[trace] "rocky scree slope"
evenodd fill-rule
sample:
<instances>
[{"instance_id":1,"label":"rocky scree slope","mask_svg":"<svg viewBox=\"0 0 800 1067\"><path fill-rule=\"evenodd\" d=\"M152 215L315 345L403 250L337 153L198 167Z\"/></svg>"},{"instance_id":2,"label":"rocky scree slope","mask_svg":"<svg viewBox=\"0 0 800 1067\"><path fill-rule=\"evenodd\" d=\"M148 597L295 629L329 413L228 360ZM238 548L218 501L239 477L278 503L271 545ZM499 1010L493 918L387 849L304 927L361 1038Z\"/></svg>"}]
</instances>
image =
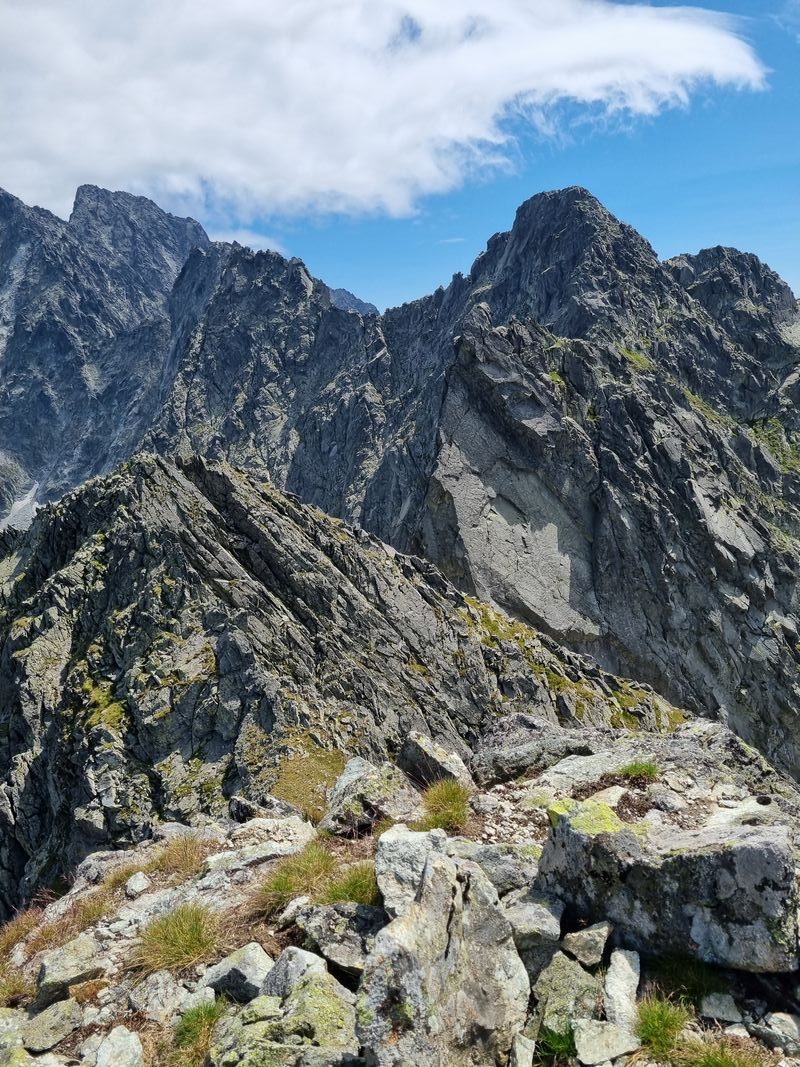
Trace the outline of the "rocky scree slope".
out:
<instances>
[{"instance_id":1,"label":"rocky scree slope","mask_svg":"<svg viewBox=\"0 0 800 1067\"><path fill-rule=\"evenodd\" d=\"M93 849L133 843L149 835L156 821L218 815L234 793L256 803L275 792L314 814L347 754L380 760L397 751L412 727L466 754L486 722L502 710L535 708L550 721L670 730L684 717L649 689L608 675L591 662L456 590L428 562L404 556L239 470L195 459L175 467L163 459L146 455L42 508L26 533L3 533L0 681L0 911L7 915L38 888L52 885Z\"/></svg>"},{"instance_id":2,"label":"rocky scree slope","mask_svg":"<svg viewBox=\"0 0 800 1067\"><path fill-rule=\"evenodd\" d=\"M411 729L392 764L351 758L327 796L320 832L277 798L264 795L260 806L236 796L194 828L155 819L152 839L124 851L98 851L83 859L63 897L20 913L0 931L0 1063L5 1067L276 1067L530 1067L548 1064L662 1063L677 1066L775 1067L794 1063L800 1051L798 1004L798 790L722 725L695 719L668 733L553 724L549 718L516 712L489 722L467 757ZM448 815L448 831L418 818L441 787L465 809Z\"/></svg>"}]
</instances>

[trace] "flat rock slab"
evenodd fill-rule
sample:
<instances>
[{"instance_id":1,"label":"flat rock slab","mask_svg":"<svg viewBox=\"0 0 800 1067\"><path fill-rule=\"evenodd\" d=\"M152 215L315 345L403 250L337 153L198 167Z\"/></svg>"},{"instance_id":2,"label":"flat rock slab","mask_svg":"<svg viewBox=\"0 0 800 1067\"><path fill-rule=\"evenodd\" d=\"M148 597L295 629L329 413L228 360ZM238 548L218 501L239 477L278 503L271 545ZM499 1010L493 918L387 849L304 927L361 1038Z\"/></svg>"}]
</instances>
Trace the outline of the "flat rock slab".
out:
<instances>
[{"instance_id":1,"label":"flat rock slab","mask_svg":"<svg viewBox=\"0 0 800 1067\"><path fill-rule=\"evenodd\" d=\"M574 1037L578 1060L587 1067L613 1061L619 1057L636 1051L640 1046L640 1041L630 1032L613 1023L594 1020L577 1020L574 1025Z\"/></svg>"},{"instance_id":2,"label":"flat rock slab","mask_svg":"<svg viewBox=\"0 0 800 1067\"><path fill-rule=\"evenodd\" d=\"M37 980L38 1002L43 1005L49 1004L66 996L69 987L101 976L104 972L103 955L96 941L90 935L81 935L62 947L45 953L42 958Z\"/></svg>"},{"instance_id":3,"label":"flat rock slab","mask_svg":"<svg viewBox=\"0 0 800 1067\"><path fill-rule=\"evenodd\" d=\"M31 1019L25 1026L23 1032L23 1044L26 1049L35 1053L47 1051L81 1026L82 1022L82 1009L75 1000L71 999L55 1003Z\"/></svg>"},{"instance_id":4,"label":"flat rock slab","mask_svg":"<svg viewBox=\"0 0 800 1067\"><path fill-rule=\"evenodd\" d=\"M700 1013L703 1017L722 1022L737 1024L742 1022L742 1015L731 995L722 993L712 993L702 997Z\"/></svg>"}]
</instances>

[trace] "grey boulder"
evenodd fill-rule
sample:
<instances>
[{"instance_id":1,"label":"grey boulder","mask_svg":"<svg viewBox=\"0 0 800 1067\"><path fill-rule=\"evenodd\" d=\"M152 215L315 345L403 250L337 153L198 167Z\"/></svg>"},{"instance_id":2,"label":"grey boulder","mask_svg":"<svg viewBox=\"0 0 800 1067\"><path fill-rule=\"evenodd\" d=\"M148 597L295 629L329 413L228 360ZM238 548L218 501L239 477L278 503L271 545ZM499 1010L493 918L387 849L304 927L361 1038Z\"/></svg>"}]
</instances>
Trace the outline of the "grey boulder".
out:
<instances>
[{"instance_id":1,"label":"grey boulder","mask_svg":"<svg viewBox=\"0 0 800 1067\"><path fill-rule=\"evenodd\" d=\"M428 785L443 779L451 779L461 782L466 788L473 790L475 786L471 775L461 756L457 753L436 742L427 735L413 729L408 735L397 757L396 764L414 780L423 785Z\"/></svg>"},{"instance_id":2,"label":"grey boulder","mask_svg":"<svg viewBox=\"0 0 800 1067\"><path fill-rule=\"evenodd\" d=\"M258 942L251 942L232 953L206 971L202 979L202 985L209 987L216 993L241 1003L246 1003L258 996L266 978L275 963Z\"/></svg>"},{"instance_id":3,"label":"grey boulder","mask_svg":"<svg viewBox=\"0 0 800 1067\"><path fill-rule=\"evenodd\" d=\"M497 893L478 866L432 853L427 863L416 901L377 935L361 981L357 1011L358 1037L377 1067L398 1067L402 1064L428 1064L440 1067L466 1067L477 1062L494 1063L508 1058L514 1037L524 1024L530 990L528 976L515 948L509 924L498 903Z\"/></svg>"},{"instance_id":4,"label":"grey boulder","mask_svg":"<svg viewBox=\"0 0 800 1067\"><path fill-rule=\"evenodd\" d=\"M377 767L359 756L349 760L330 793L326 814L318 826L321 831L348 835L369 831L378 822L385 819L404 822L420 819L423 813L420 795L397 766L387 761Z\"/></svg>"},{"instance_id":5,"label":"grey boulder","mask_svg":"<svg viewBox=\"0 0 800 1067\"><path fill-rule=\"evenodd\" d=\"M588 920L611 919L625 944L644 950L657 943L662 952L684 952L710 963L751 972L789 972L798 969L798 890L793 845L787 826L715 825L696 830L638 825L635 830L621 821L609 806L593 801L568 802L551 807L551 817L556 824L540 859L537 887L568 900L577 913Z\"/></svg>"}]
</instances>

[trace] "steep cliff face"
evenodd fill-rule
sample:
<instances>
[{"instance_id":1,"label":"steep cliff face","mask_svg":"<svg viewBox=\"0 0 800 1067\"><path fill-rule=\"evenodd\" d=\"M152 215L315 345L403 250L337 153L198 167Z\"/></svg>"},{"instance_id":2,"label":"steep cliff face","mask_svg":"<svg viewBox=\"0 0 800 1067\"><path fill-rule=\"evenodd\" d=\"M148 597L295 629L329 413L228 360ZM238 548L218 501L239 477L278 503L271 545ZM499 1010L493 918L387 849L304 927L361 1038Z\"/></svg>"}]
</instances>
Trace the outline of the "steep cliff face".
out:
<instances>
[{"instance_id":1,"label":"steep cliff face","mask_svg":"<svg viewBox=\"0 0 800 1067\"><path fill-rule=\"evenodd\" d=\"M74 209L67 223L40 209L32 209L2 191L0 197L0 498L3 514L33 487L38 500L54 498L96 472L108 469L134 449L153 415L154 391L172 331L166 300L191 248L209 244L201 227L193 221L173 218L144 198L83 186L77 192Z\"/></svg>"}]
</instances>

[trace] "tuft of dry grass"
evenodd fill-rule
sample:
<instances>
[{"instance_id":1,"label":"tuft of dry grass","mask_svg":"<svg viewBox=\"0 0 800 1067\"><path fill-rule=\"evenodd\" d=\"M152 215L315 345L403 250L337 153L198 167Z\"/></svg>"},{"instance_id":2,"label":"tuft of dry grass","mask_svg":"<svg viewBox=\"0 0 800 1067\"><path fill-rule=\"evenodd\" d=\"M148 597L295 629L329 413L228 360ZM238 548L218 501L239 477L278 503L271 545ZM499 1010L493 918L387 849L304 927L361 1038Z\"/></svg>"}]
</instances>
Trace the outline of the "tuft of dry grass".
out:
<instances>
[{"instance_id":1,"label":"tuft of dry grass","mask_svg":"<svg viewBox=\"0 0 800 1067\"><path fill-rule=\"evenodd\" d=\"M222 940L222 922L220 916L201 904L182 905L170 912L151 921L142 932L130 960L130 968L146 975L161 970L168 970L174 974L185 973L198 964L209 961L217 952Z\"/></svg>"},{"instance_id":2,"label":"tuft of dry grass","mask_svg":"<svg viewBox=\"0 0 800 1067\"><path fill-rule=\"evenodd\" d=\"M4 961L18 944L26 938L41 922L43 909L38 907L32 907L15 914L13 918L0 927L0 962Z\"/></svg>"},{"instance_id":3,"label":"tuft of dry grass","mask_svg":"<svg viewBox=\"0 0 800 1067\"><path fill-rule=\"evenodd\" d=\"M276 780L270 789L272 795L291 804L302 812L309 821L316 825L324 816L327 800L327 792L333 785L344 769L348 758L339 750L328 750L309 745L306 754L287 757L280 763Z\"/></svg>"},{"instance_id":4,"label":"tuft of dry grass","mask_svg":"<svg viewBox=\"0 0 800 1067\"><path fill-rule=\"evenodd\" d=\"M58 919L40 925L35 929L27 944L30 956L42 951L59 948L98 922L108 914L112 904L112 894L103 887L74 902Z\"/></svg>"},{"instance_id":5,"label":"tuft of dry grass","mask_svg":"<svg viewBox=\"0 0 800 1067\"><path fill-rule=\"evenodd\" d=\"M186 881L200 873L207 857L217 849L213 842L191 833L182 833L167 841L147 866L146 873L162 872L181 882Z\"/></svg>"},{"instance_id":6,"label":"tuft of dry grass","mask_svg":"<svg viewBox=\"0 0 800 1067\"><path fill-rule=\"evenodd\" d=\"M671 1057L672 1067L770 1067L778 1061L777 1056L750 1039L738 1038L723 1035L713 1039L700 1042L686 1042L678 1047Z\"/></svg>"},{"instance_id":7,"label":"tuft of dry grass","mask_svg":"<svg viewBox=\"0 0 800 1067\"><path fill-rule=\"evenodd\" d=\"M17 1007L22 1006L32 1001L35 995L35 987L32 981L17 969L4 964L0 973L0 1008Z\"/></svg>"},{"instance_id":8,"label":"tuft of dry grass","mask_svg":"<svg viewBox=\"0 0 800 1067\"><path fill-rule=\"evenodd\" d=\"M70 986L68 990L69 997L75 1000L78 1004L83 1005L94 1001L100 991L108 987L109 983L103 979L94 979Z\"/></svg>"}]
</instances>

